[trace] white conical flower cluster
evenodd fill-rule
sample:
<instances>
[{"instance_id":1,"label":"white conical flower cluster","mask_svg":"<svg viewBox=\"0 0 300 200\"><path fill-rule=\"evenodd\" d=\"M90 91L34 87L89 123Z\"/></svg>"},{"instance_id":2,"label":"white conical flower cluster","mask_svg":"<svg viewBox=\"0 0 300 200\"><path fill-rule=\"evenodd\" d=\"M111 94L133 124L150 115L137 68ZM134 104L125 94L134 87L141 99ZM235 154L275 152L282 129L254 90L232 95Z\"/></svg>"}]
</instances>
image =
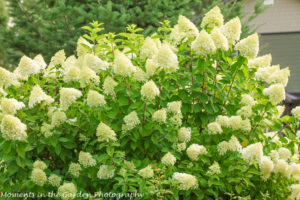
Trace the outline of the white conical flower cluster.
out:
<instances>
[{"instance_id":1,"label":"white conical flower cluster","mask_svg":"<svg viewBox=\"0 0 300 200\"><path fill-rule=\"evenodd\" d=\"M53 101L54 103L54 99L50 96L44 93L44 92L39 85L35 85L32 89L31 94L30 92L29 103L29 108L32 108L37 104L41 103L43 101L48 105L52 103Z\"/></svg>"}]
</instances>

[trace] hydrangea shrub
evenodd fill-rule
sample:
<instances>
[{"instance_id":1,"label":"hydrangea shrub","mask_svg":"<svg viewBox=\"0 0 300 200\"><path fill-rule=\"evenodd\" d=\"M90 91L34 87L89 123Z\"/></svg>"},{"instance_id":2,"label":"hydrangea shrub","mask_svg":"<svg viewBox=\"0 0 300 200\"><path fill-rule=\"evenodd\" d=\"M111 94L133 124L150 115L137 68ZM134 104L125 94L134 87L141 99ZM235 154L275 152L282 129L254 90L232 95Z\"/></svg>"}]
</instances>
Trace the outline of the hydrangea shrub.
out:
<instances>
[{"instance_id":1,"label":"hydrangea shrub","mask_svg":"<svg viewBox=\"0 0 300 200\"><path fill-rule=\"evenodd\" d=\"M285 107L279 104L285 99L285 89L290 73L288 68L280 69L279 65L271 65L271 54L257 57L259 50L259 39L257 33L240 40L241 24L239 19L235 18L225 23L220 9L216 6L204 16L200 31L185 16L179 16L178 24L171 28L165 21L153 36L145 38L139 33L140 29L133 25L128 26L128 31L117 35L112 33L102 34L101 24L94 22L89 26L82 27L89 32L78 40L76 55L65 56L64 50L58 51L52 58L50 63L46 64L41 55L31 58L24 56L13 73L0 67L1 103L1 121L0 154L1 158L0 191L7 192L29 192L44 193L54 191L61 195L61 199L81 199L75 193L113 192L118 193L141 193L144 199L294 199L300 198L300 170L298 146L300 134L296 134L300 118L300 107L295 108L292 112L293 116L281 116Z\"/></svg>"}]
</instances>

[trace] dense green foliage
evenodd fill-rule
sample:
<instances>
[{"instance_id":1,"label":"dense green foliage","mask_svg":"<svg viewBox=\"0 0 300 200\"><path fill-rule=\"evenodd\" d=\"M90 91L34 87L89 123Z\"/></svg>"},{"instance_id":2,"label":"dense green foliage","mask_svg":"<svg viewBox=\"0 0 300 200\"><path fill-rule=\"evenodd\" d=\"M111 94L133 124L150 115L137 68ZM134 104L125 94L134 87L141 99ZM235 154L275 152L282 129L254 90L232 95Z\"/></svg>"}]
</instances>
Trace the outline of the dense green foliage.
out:
<instances>
[{"instance_id":1,"label":"dense green foliage","mask_svg":"<svg viewBox=\"0 0 300 200\"><path fill-rule=\"evenodd\" d=\"M92 21L98 21L104 23L105 32L124 32L127 24L135 24L139 27L144 28L147 35L151 34L159 26L159 22L168 19L174 24L179 14L181 14L191 19L196 17L217 4L224 10L225 17L227 20L237 16L242 16L243 1L225 1L225 5L221 0L160 0L156 1L150 0L115 0L111 1L105 0L88 0L84 1L72 0L8 0L0 0L0 3L7 2L7 9L12 20L10 25L0 29L0 59L3 58L3 67L15 67L19 60L23 55L32 56L41 52L47 62L50 61L51 56L59 49L65 49L67 54L71 54L75 50L77 38L84 33L80 29L80 27ZM247 24L243 27L246 36L249 32L249 28ZM261 4L257 4L260 9L256 9L257 14L261 12ZM197 24L201 23L201 17L198 17Z\"/></svg>"}]
</instances>

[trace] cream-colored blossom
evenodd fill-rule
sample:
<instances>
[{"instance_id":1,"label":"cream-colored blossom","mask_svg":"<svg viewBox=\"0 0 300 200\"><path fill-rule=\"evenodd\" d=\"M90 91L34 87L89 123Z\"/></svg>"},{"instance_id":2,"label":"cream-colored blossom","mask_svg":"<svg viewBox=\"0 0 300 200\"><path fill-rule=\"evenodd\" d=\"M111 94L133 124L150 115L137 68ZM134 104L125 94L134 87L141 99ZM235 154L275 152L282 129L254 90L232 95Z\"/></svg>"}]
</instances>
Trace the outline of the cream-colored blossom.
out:
<instances>
[{"instance_id":1,"label":"cream-colored blossom","mask_svg":"<svg viewBox=\"0 0 300 200\"><path fill-rule=\"evenodd\" d=\"M5 114L2 119L1 125L1 129L2 137L6 140L16 140L21 141L27 139L26 126L26 125L21 122L18 118L11 115L9 115Z\"/></svg>"},{"instance_id":2,"label":"cream-colored blossom","mask_svg":"<svg viewBox=\"0 0 300 200\"><path fill-rule=\"evenodd\" d=\"M136 67L136 70L133 74L133 78L138 81L140 82L144 82L147 81L148 77L147 73L142 69L140 67Z\"/></svg>"},{"instance_id":3,"label":"cream-colored blossom","mask_svg":"<svg viewBox=\"0 0 300 200\"><path fill-rule=\"evenodd\" d=\"M40 70L44 70L45 69L47 65L44 59L41 54L39 54L35 56L33 60L39 65L40 69Z\"/></svg>"},{"instance_id":4,"label":"cream-colored blossom","mask_svg":"<svg viewBox=\"0 0 300 200\"><path fill-rule=\"evenodd\" d=\"M96 72L91 69L87 67L82 67L80 70L79 78L80 84L81 87L85 87L89 85L91 86L98 85L100 81L100 77L98 76L97 76Z\"/></svg>"},{"instance_id":5,"label":"cream-colored blossom","mask_svg":"<svg viewBox=\"0 0 300 200\"><path fill-rule=\"evenodd\" d=\"M125 127L124 125L125 130L130 130L134 128L135 127L140 124L140 120L139 119L136 112L134 111L132 111L132 112L125 116L123 119L125 123Z\"/></svg>"},{"instance_id":6,"label":"cream-colored blossom","mask_svg":"<svg viewBox=\"0 0 300 200\"><path fill-rule=\"evenodd\" d=\"M221 30L224 36L226 37L229 44L234 44L240 39L241 31L241 23L239 18L237 17L236 17L227 22L226 24L221 27Z\"/></svg>"},{"instance_id":7,"label":"cream-colored blossom","mask_svg":"<svg viewBox=\"0 0 300 200\"><path fill-rule=\"evenodd\" d=\"M219 123L217 122L212 122L207 125L209 135L210 134L219 134L223 133L223 131Z\"/></svg>"},{"instance_id":8,"label":"cream-colored blossom","mask_svg":"<svg viewBox=\"0 0 300 200\"><path fill-rule=\"evenodd\" d=\"M107 76L104 81L103 86L103 88L104 94L108 95L112 95L114 98L115 94L114 88L119 84L115 81L113 80L115 79L110 78L112 77Z\"/></svg>"},{"instance_id":9,"label":"cream-colored blossom","mask_svg":"<svg viewBox=\"0 0 300 200\"><path fill-rule=\"evenodd\" d=\"M249 118L247 117L251 117L252 113L252 107L250 106L244 106L240 108L237 112L238 115L243 116Z\"/></svg>"},{"instance_id":10,"label":"cream-colored blossom","mask_svg":"<svg viewBox=\"0 0 300 200\"><path fill-rule=\"evenodd\" d=\"M96 135L98 137L98 141L107 141L107 142L111 140L112 141L117 141L116 134L111 128L102 122L98 125Z\"/></svg>"},{"instance_id":11,"label":"cream-colored blossom","mask_svg":"<svg viewBox=\"0 0 300 200\"><path fill-rule=\"evenodd\" d=\"M285 110L285 106L284 105L280 105L276 107L277 113L273 115L273 118L280 118L284 112ZM300 116L299 114L299 118L300 120Z\"/></svg>"},{"instance_id":12,"label":"cream-colored blossom","mask_svg":"<svg viewBox=\"0 0 300 200\"><path fill-rule=\"evenodd\" d=\"M230 150L230 146L229 142L225 141L223 141L219 143L217 147L217 149L220 155L222 155L226 154L227 151Z\"/></svg>"},{"instance_id":13,"label":"cream-colored blossom","mask_svg":"<svg viewBox=\"0 0 300 200\"><path fill-rule=\"evenodd\" d=\"M151 37L147 37L144 42L143 47L142 45L140 55L142 59L151 58L158 53L158 48L155 42Z\"/></svg>"},{"instance_id":14,"label":"cream-colored blossom","mask_svg":"<svg viewBox=\"0 0 300 200\"><path fill-rule=\"evenodd\" d=\"M114 73L125 77L129 76L136 71L136 69L133 65L128 57L121 52L117 50L118 51L115 51L114 63L113 68Z\"/></svg>"},{"instance_id":15,"label":"cream-colored blossom","mask_svg":"<svg viewBox=\"0 0 300 200\"><path fill-rule=\"evenodd\" d=\"M70 67L65 71L64 76L64 81L67 83L74 81L79 81L80 73L81 70L76 66L72 66Z\"/></svg>"},{"instance_id":16,"label":"cream-colored blossom","mask_svg":"<svg viewBox=\"0 0 300 200\"><path fill-rule=\"evenodd\" d=\"M14 70L14 74L19 78L17 79L23 80L27 80L30 75L39 73L40 71L40 65L36 62L30 58L26 56L23 56L20 61L18 67Z\"/></svg>"},{"instance_id":17,"label":"cream-colored blossom","mask_svg":"<svg viewBox=\"0 0 300 200\"><path fill-rule=\"evenodd\" d=\"M204 30L202 30L194 41L192 42L191 47L192 50L195 51L196 54L200 56L207 56L207 55L215 53L216 49L214 42L211 36Z\"/></svg>"},{"instance_id":18,"label":"cream-colored blossom","mask_svg":"<svg viewBox=\"0 0 300 200\"><path fill-rule=\"evenodd\" d=\"M145 66L146 70L146 74L148 78L152 76L158 72L159 71L159 67L158 67L157 63L156 63L152 60L151 59L147 59Z\"/></svg>"},{"instance_id":19,"label":"cream-colored blossom","mask_svg":"<svg viewBox=\"0 0 300 200\"><path fill-rule=\"evenodd\" d=\"M275 104L277 104L281 102L283 100L285 100L285 90L283 85L281 84L274 84L270 86L271 87L266 88L263 90L263 94L269 97L270 101Z\"/></svg>"},{"instance_id":20,"label":"cream-colored blossom","mask_svg":"<svg viewBox=\"0 0 300 200\"><path fill-rule=\"evenodd\" d=\"M189 174L176 172L173 175L173 179L175 179L179 184L178 186L179 190L187 190L196 189L198 186L198 182L195 176Z\"/></svg>"},{"instance_id":21,"label":"cream-colored blossom","mask_svg":"<svg viewBox=\"0 0 300 200\"><path fill-rule=\"evenodd\" d=\"M272 161L276 163L279 159L279 154L276 150L272 150L269 154L269 155L272 160Z\"/></svg>"},{"instance_id":22,"label":"cream-colored blossom","mask_svg":"<svg viewBox=\"0 0 300 200\"><path fill-rule=\"evenodd\" d=\"M277 173L281 173L287 177L288 179L290 176L290 172L288 163L284 160L279 159L276 163L274 168L274 172Z\"/></svg>"},{"instance_id":23,"label":"cream-colored blossom","mask_svg":"<svg viewBox=\"0 0 300 200\"><path fill-rule=\"evenodd\" d=\"M289 149L282 147L278 149L279 159L285 160L289 159L292 155Z\"/></svg>"},{"instance_id":24,"label":"cream-colored blossom","mask_svg":"<svg viewBox=\"0 0 300 200\"><path fill-rule=\"evenodd\" d=\"M154 174L154 172L151 166L149 164L148 166L140 170L139 170L138 174L144 178L152 178Z\"/></svg>"},{"instance_id":25,"label":"cream-colored blossom","mask_svg":"<svg viewBox=\"0 0 300 200\"><path fill-rule=\"evenodd\" d=\"M242 97L241 101L240 102L242 105L251 106L255 105L255 101L251 95L247 94L243 94Z\"/></svg>"},{"instance_id":26,"label":"cream-colored blossom","mask_svg":"<svg viewBox=\"0 0 300 200\"><path fill-rule=\"evenodd\" d=\"M80 164L71 162L71 164L69 166L68 172L74 176L78 178L80 174L81 169L82 171Z\"/></svg>"},{"instance_id":27,"label":"cream-colored blossom","mask_svg":"<svg viewBox=\"0 0 300 200\"><path fill-rule=\"evenodd\" d=\"M176 162L176 157L172 154L169 152L168 153L164 155L161 159L161 162L166 165L174 165Z\"/></svg>"},{"instance_id":28,"label":"cream-colored blossom","mask_svg":"<svg viewBox=\"0 0 300 200\"><path fill-rule=\"evenodd\" d=\"M230 124L230 118L226 116L219 115L218 117L217 115L216 122L218 123L223 127L229 128Z\"/></svg>"},{"instance_id":29,"label":"cream-colored blossom","mask_svg":"<svg viewBox=\"0 0 300 200\"><path fill-rule=\"evenodd\" d=\"M41 161L38 160L34 162L33 167L36 168L43 170L44 170L48 167L47 166L43 161Z\"/></svg>"},{"instance_id":30,"label":"cream-colored blossom","mask_svg":"<svg viewBox=\"0 0 300 200\"><path fill-rule=\"evenodd\" d=\"M215 27L221 27L223 25L224 19L224 18L219 7L217 6L215 6L215 7L205 14L202 20L201 25L202 28L208 28L213 29Z\"/></svg>"},{"instance_id":31,"label":"cream-colored blossom","mask_svg":"<svg viewBox=\"0 0 300 200\"><path fill-rule=\"evenodd\" d=\"M102 70L106 70L108 68L108 64L107 62L102 60L98 57L92 54L86 54L85 57L84 56L86 66L93 70L94 72L98 73Z\"/></svg>"},{"instance_id":32,"label":"cream-colored blossom","mask_svg":"<svg viewBox=\"0 0 300 200\"><path fill-rule=\"evenodd\" d=\"M78 162L86 168L88 167L92 167L96 165L96 161L89 152L85 152L82 151L79 153L79 157Z\"/></svg>"},{"instance_id":33,"label":"cream-colored blossom","mask_svg":"<svg viewBox=\"0 0 300 200\"><path fill-rule=\"evenodd\" d=\"M33 182L37 185L39 186L43 186L47 180L47 177L44 171L38 168L34 168L31 174L31 178L32 182Z\"/></svg>"},{"instance_id":34,"label":"cream-colored blossom","mask_svg":"<svg viewBox=\"0 0 300 200\"><path fill-rule=\"evenodd\" d=\"M60 106L62 110L66 110L75 102L77 98L81 97L82 95L81 91L78 90L74 88L61 88L60 91Z\"/></svg>"},{"instance_id":35,"label":"cream-colored blossom","mask_svg":"<svg viewBox=\"0 0 300 200\"><path fill-rule=\"evenodd\" d=\"M218 162L214 162L214 164L212 164L209 168L209 169L207 173L210 175L216 175L221 173L221 170Z\"/></svg>"},{"instance_id":36,"label":"cream-colored blossom","mask_svg":"<svg viewBox=\"0 0 300 200\"><path fill-rule=\"evenodd\" d=\"M299 199L300 197L300 184L294 184L290 186L291 191L291 195L289 196L288 200L292 200Z\"/></svg>"},{"instance_id":37,"label":"cream-colored blossom","mask_svg":"<svg viewBox=\"0 0 300 200\"><path fill-rule=\"evenodd\" d=\"M228 150L235 151L236 151L240 152L242 149L242 148L241 144L240 144L238 139L234 136L232 136L228 142Z\"/></svg>"},{"instance_id":38,"label":"cream-colored blossom","mask_svg":"<svg viewBox=\"0 0 300 200\"><path fill-rule=\"evenodd\" d=\"M158 53L154 56L153 60L161 67L165 70L170 71L176 71L178 68L179 70L178 63L179 65L177 55L174 53L168 44L163 44L163 46L162 44L158 50Z\"/></svg>"},{"instance_id":39,"label":"cream-colored blossom","mask_svg":"<svg viewBox=\"0 0 300 200\"><path fill-rule=\"evenodd\" d=\"M175 114L181 113L181 109L182 103L181 101L172 101L174 102L169 102L167 105L167 111L170 112L174 113Z\"/></svg>"},{"instance_id":40,"label":"cream-colored blossom","mask_svg":"<svg viewBox=\"0 0 300 200\"><path fill-rule=\"evenodd\" d=\"M241 117L239 116L231 116L229 119L229 127L233 130L239 130L241 128L242 122L243 121Z\"/></svg>"},{"instance_id":41,"label":"cream-colored blossom","mask_svg":"<svg viewBox=\"0 0 300 200\"><path fill-rule=\"evenodd\" d=\"M89 53L90 53L88 49L84 46L89 46L87 47L92 48L92 44L90 44L87 40L82 37L79 37L78 41L77 39L77 49L76 49L78 57L84 56L85 55Z\"/></svg>"},{"instance_id":42,"label":"cream-colored blossom","mask_svg":"<svg viewBox=\"0 0 300 200\"><path fill-rule=\"evenodd\" d=\"M53 135L52 130L54 127L53 125L45 123L44 121L41 127L41 133L47 138Z\"/></svg>"},{"instance_id":43,"label":"cream-colored blossom","mask_svg":"<svg viewBox=\"0 0 300 200\"><path fill-rule=\"evenodd\" d=\"M241 121L241 125L240 130L247 132L251 131L251 123L249 119L246 119Z\"/></svg>"},{"instance_id":44,"label":"cream-colored blossom","mask_svg":"<svg viewBox=\"0 0 300 200\"><path fill-rule=\"evenodd\" d=\"M207 150L206 149L203 145L193 144L189 146L186 151L188 156L191 160L195 161L199 160L199 155L206 154L207 154Z\"/></svg>"},{"instance_id":45,"label":"cream-colored blossom","mask_svg":"<svg viewBox=\"0 0 300 200\"><path fill-rule=\"evenodd\" d=\"M259 163L261 160L263 156L263 147L261 143L259 142L257 143L248 145L247 147L242 150L242 155L243 159L247 160L249 162L254 162L254 161Z\"/></svg>"},{"instance_id":46,"label":"cream-colored blossom","mask_svg":"<svg viewBox=\"0 0 300 200\"><path fill-rule=\"evenodd\" d=\"M87 105L91 106L92 107L100 107L106 105L105 97L101 94L100 95L97 91L93 90L89 90L87 97Z\"/></svg>"},{"instance_id":47,"label":"cream-colored blossom","mask_svg":"<svg viewBox=\"0 0 300 200\"><path fill-rule=\"evenodd\" d=\"M298 107L293 108L291 112L293 116L294 116L300 120L300 106L296 106Z\"/></svg>"},{"instance_id":48,"label":"cream-colored blossom","mask_svg":"<svg viewBox=\"0 0 300 200\"><path fill-rule=\"evenodd\" d=\"M103 180L112 178L114 176L115 170L112 166L105 165L101 165L97 174L97 176L99 179L103 179Z\"/></svg>"},{"instance_id":49,"label":"cream-colored blossom","mask_svg":"<svg viewBox=\"0 0 300 200\"><path fill-rule=\"evenodd\" d=\"M290 76L290 72L289 67L286 67L286 68L273 72L275 73L270 74L270 76L268 78L267 83L272 84L276 83L280 83L285 86L287 85L289 76Z\"/></svg>"},{"instance_id":50,"label":"cream-colored blossom","mask_svg":"<svg viewBox=\"0 0 300 200\"><path fill-rule=\"evenodd\" d=\"M25 104L22 102L17 101L16 99L10 98L2 98L0 103L1 107L0 107L3 113L5 114L9 114L13 115L19 110L25 107Z\"/></svg>"},{"instance_id":51,"label":"cream-colored blossom","mask_svg":"<svg viewBox=\"0 0 300 200\"><path fill-rule=\"evenodd\" d=\"M32 108L37 104L41 103L43 101L48 105L52 103L53 101L54 103L54 99L50 96L46 94L45 93L41 88L39 85L36 85L32 88L29 99L29 105L28 103L29 108Z\"/></svg>"},{"instance_id":52,"label":"cream-colored blossom","mask_svg":"<svg viewBox=\"0 0 300 200\"><path fill-rule=\"evenodd\" d=\"M62 178L56 175L57 174L53 174L49 176L48 181L51 186L55 187L59 187L61 182Z\"/></svg>"},{"instance_id":53,"label":"cream-colored blossom","mask_svg":"<svg viewBox=\"0 0 300 200\"><path fill-rule=\"evenodd\" d=\"M248 60L248 64L249 68L253 68L255 69L267 67L271 65L272 57L272 55L271 54L267 54L253 59Z\"/></svg>"},{"instance_id":54,"label":"cream-colored blossom","mask_svg":"<svg viewBox=\"0 0 300 200\"><path fill-rule=\"evenodd\" d=\"M269 178L274 167L274 165L272 161L269 157L265 156L263 156L259 165L260 165L261 175L262 179L265 181Z\"/></svg>"},{"instance_id":55,"label":"cream-colored blossom","mask_svg":"<svg viewBox=\"0 0 300 200\"><path fill-rule=\"evenodd\" d=\"M51 124L53 127L58 126L65 122L67 119L67 117L65 113L61 111L57 110L58 111L53 112L52 116L52 120Z\"/></svg>"},{"instance_id":56,"label":"cream-colored blossom","mask_svg":"<svg viewBox=\"0 0 300 200\"><path fill-rule=\"evenodd\" d=\"M189 142L191 138L191 128L182 127L182 129L181 127L178 131L178 135L177 133L179 141L184 142Z\"/></svg>"},{"instance_id":57,"label":"cream-colored blossom","mask_svg":"<svg viewBox=\"0 0 300 200\"><path fill-rule=\"evenodd\" d=\"M178 152L182 152L182 151L186 150L186 143L184 142L182 143L178 143L177 146L177 150Z\"/></svg>"},{"instance_id":58,"label":"cream-colored blossom","mask_svg":"<svg viewBox=\"0 0 300 200\"><path fill-rule=\"evenodd\" d=\"M257 33L256 33L254 34L253 34L244 39L243 39L236 44L235 49L236 50L238 50L242 56L252 59L256 57L258 53L259 49L259 39Z\"/></svg>"},{"instance_id":59,"label":"cream-colored blossom","mask_svg":"<svg viewBox=\"0 0 300 200\"><path fill-rule=\"evenodd\" d=\"M171 32L170 37L176 41L178 41L178 42L185 38L187 38L196 37L199 33L198 28L187 18L181 15L179 15L178 22L178 24L174 26L174 27Z\"/></svg>"},{"instance_id":60,"label":"cream-colored blossom","mask_svg":"<svg viewBox=\"0 0 300 200\"><path fill-rule=\"evenodd\" d=\"M70 200L75 199L77 192L77 190L74 184L72 183L64 183L63 185L58 188L58 193L63 200Z\"/></svg>"},{"instance_id":61,"label":"cream-colored blossom","mask_svg":"<svg viewBox=\"0 0 300 200\"><path fill-rule=\"evenodd\" d=\"M151 80L147 82L142 86L141 90L141 94L146 101L150 101L154 99L155 99L156 96L159 96L160 92L159 88L156 85L152 80Z\"/></svg>"},{"instance_id":62,"label":"cream-colored blossom","mask_svg":"<svg viewBox=\"0 0 300 200\"><path fill-rule=\"evenodd\" d=\"M214 44L217 49L221 49L222 50L227 51L229 47L228 44L227 38L223 35L219 28L214 28L211 33L211 37L214 42Z\"/></svg>"},{"instance_id":63,"label":"cream-colored blossom","mask_svg":"<svg viewBox=\"0 0 300 200\"><path fill-rule=\"evenodd\" d=\"M167 114L166 109L162 108L164 109L157 110L154 114L153 112L152 119L155 121L161 123L165 123L167 118Z\"/></svg>"},{"instance_id":64,"label":"cream-colored blossom","mask_svg":"<svg viewBox=\"0 0 300 200\"><path fill-rule=\"evenodd\" d=\"M182 117L183 119L182 113L176 113L178 114L174 114L170 119L170 122L175 125L180 126L182 125Z\"/></svg>"},{"instance_id":65,"label":"cream-colored blossom","mask_svg":"<svg viewBox=\"0 0 300 200\"><path fill-rule=\"evenodd\" d=\"M17 81L17 76L13 73L12 73L9 71L1 67L0 68L0 88L7 88L13 85L18 86L19 84L18 79Z\"/></svg>"}]
</instances>

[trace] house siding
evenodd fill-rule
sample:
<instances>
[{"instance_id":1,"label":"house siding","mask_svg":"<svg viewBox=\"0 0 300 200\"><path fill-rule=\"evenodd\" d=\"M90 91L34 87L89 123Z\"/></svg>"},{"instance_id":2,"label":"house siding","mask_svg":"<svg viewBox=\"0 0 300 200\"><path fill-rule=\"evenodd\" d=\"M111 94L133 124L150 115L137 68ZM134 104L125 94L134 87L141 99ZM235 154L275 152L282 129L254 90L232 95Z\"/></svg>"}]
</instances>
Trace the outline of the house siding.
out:
<instances>
[{"instance_id":1,"label":"house siding","mask_svg":"<svg viewBox=\"0 0 300 200\"><path fill-rule=\"evenodd\" d=\"M280 64L281 68L289 66L291 73L288 84L285 91L292 93L300 93L300 32L298 33L288 33L266 34L262 34L260 40L260 44L261 48L260 51L260 55L271 53L272 55L272 65Z\"/></svg>"},{"instance_id":2,"label":"house siding","mask_svg":"<svg viewBox=\"0 0 300 200\"><path fill-rule=\"evenodd\" d=\"M257 32L262 33L271 33L294 32L300 32L300 0L274 0L274 4L264 12L254 19L250 24L257 26L259 26ZM255 0L248 0L244 11L249 15L253 14L254 8Z\"/></svg>"}]
</instances>

